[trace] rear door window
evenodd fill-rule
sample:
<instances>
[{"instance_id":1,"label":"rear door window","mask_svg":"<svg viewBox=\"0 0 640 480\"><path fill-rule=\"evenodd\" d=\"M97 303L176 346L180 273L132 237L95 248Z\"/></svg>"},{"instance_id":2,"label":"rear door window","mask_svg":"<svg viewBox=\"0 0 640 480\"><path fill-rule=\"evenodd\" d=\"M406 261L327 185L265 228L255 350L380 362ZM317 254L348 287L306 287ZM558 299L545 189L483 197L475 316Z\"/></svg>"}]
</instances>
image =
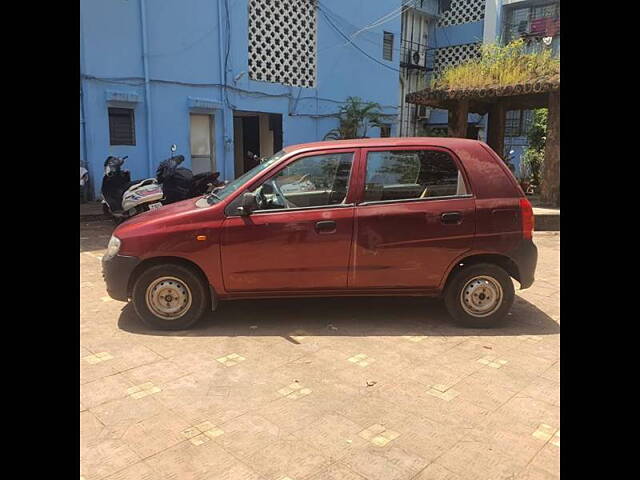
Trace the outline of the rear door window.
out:
<instances>
[{"instance_id":1,"label":"rear door window","mask_svg":"<svg viewBox=\"0 0 640 480\"><path fill-rule=\"evenodd\" d=\"M467 195L468 192L463 178L454 160L448 153L437 150L391 150L387 151L370 151L367 155L364 200L366 202L421 199Z\"/></svg>"}]
</instances>

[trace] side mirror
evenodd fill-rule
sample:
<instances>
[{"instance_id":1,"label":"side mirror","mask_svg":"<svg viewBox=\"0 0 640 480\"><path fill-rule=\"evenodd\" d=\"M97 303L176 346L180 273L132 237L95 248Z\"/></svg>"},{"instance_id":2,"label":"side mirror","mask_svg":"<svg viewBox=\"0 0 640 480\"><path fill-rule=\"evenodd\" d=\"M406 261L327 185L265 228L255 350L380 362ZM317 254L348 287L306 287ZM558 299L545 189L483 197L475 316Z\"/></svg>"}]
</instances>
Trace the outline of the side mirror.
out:
<instances>
[{"instance_id":1,"label":"side mirror","mask_svg":"<svg viewBox=\"0 0 640 480\"><path fill-rule=\"evenodd\" d=\"M246 216L250 215L254 211L258 209L258 204L257 199L255 193L247 192L243 194L242 201L242 206L240 207L241 215Z\"/></svg>"}]
</instances>

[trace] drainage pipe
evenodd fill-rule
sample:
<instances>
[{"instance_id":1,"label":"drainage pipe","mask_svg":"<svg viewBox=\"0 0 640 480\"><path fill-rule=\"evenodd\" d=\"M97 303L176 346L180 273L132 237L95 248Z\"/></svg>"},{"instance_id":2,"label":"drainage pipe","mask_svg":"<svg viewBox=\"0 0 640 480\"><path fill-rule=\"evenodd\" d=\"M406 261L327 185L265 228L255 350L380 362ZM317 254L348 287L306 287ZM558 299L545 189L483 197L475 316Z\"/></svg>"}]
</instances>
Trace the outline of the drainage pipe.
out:
<instances>
[{"instance_id":1,"label":"drainage pipe","mask_svg":"<svg viewBox=\"0 0 640 480\"><path fill-rule=\"evenodd\" d=\"M140 0L140 13L141 21L142 43L142 50L144 77L146 122L147 124L146 132L147 142L148 164L148 176L150 177L154 176L153 161L152 136L151 113L151 100L149 80L148 57L147 32L146 17L146 0Z\"/></svg>"},{"instance_id":2,"label":"drainage pipe","mask_svg":"<svg viewBox=\"0 0 640 480\"><path fill-rule=\"evenodd\" d=\"M227 141L226 122L227 112L226 95L225 97L227 83L223 57L224 53L223 27L222 14L222 0L217 1L218 13L218 27L219 51L220 91L220 102L222 106L221 115L221 119L222 149L223 157L220 162L216 162L216 166L220 173L223 180L227 179L226 174L226 159Z\"/></svg>"}]
</instances>

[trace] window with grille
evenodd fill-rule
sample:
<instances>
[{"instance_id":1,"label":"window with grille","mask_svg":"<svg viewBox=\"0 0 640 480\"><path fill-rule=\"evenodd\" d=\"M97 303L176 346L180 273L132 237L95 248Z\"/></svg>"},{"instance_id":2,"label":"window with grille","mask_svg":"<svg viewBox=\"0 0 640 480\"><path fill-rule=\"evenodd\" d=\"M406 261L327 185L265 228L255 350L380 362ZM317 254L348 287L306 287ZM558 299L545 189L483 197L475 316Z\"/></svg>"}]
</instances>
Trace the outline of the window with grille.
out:
<instances>
[{"instance_id":1,"label":"window with grille","mask_svg":"<svg viewBox=\"0 0 640 480\"><path fill-rule=\"evenodd\" d=\"M560 31L560 7L559 2L540 6L517 8L506 10L503 35L506 44L520 37L528 38L533 37L559 37Z\"/></svg>"},{"instance_id":2,"label":"window with grille","mask_svg":"<svg viewBox=\"0 0 640 480\"><path fill-rule=\"evenodd\" d=\"M248 59L249 77L254 80L285 84L293 86L314 87L316 83L316 3L311 0L249 0Z\"/></svg>"},{"instance_id":3,"label":"window with grille","mask_svg":"<svg viewBox=\"0 0 640 480\"><path fill-rule=\"evenodd\" d=\"M381 124L380 129L380 137L383 138L390 137L391 135L391 125L389 124Z\"/></svg>"},{"instance_id":4,"label":"window with grille","mask_svg":"<svg viewBox=\"0 0 640 480\"><path fill-rule=\"evenodd\" d=\"M383 59L391 61L393 58L393 47L394 37L393 33L388 32L384 32L383 37Z\"/></svg>"},{"instance_id":5,"label":"window with grille","mask_svg":"<svg viewBox=\"0 0 640 480\"><path fill-rule=\"evenodd\" d=\"M110 141L110 145L136 145L135 136L135 123L134 110L127 108L108 108Z\"/></svg>"},{"instance_id":6,"label":"window with grille","mask_svg":"<svg viewBox=\"0 0 640 480\"><path fill-rule=\"evenodd\" d=\"M505 136L510 137L517 137L526 135L531 126L533 115L531 110L515 110L513 111L507 111L505 119Z\"/></svg>"}]
</instances>

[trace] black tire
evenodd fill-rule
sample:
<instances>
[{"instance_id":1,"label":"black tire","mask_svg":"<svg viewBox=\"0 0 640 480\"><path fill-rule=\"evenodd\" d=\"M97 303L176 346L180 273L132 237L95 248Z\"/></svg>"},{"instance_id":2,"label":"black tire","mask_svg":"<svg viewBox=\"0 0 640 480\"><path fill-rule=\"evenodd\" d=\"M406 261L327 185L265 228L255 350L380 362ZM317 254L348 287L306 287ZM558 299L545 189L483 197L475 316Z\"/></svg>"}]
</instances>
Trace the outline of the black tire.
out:
<instances>
[{"instance_id":1,"label":"black tire","mask_svg":"<svg viewBox=\"0 0 640 480\"><path fill-rule=\"evenodd\" d=\"M488 328L500 326L505 321L514 301L515 294L513 283L508 273L497 265L485 263L468 265L453 273L444 293L445 306L456 323L464 327L475 328ZM474 316L465 310L461 296L466 285L473 279L480 276L489 277L497 282L502 290L502 302L496 310L485 316Z\"/></svg>"},{"instance_id":2,"label":"black tire","mask_svg":"<svg viewBox=\"0 0 640 480\"><path fill-rule=\"evenodd\" d=\"M203 317L210 304L210 296L206 283L201 274L191 267L175 263L168 263L151 266L138 276L133 287L132 297L134 309L141 320L149 327L160 330L181 330L188 329ZM166 319L159 316L147 305L146 292L150 285L162 277L174 277L184 284L190 293L191 303L184 313L178 318Z\"/></svg>"}]
</instances>

